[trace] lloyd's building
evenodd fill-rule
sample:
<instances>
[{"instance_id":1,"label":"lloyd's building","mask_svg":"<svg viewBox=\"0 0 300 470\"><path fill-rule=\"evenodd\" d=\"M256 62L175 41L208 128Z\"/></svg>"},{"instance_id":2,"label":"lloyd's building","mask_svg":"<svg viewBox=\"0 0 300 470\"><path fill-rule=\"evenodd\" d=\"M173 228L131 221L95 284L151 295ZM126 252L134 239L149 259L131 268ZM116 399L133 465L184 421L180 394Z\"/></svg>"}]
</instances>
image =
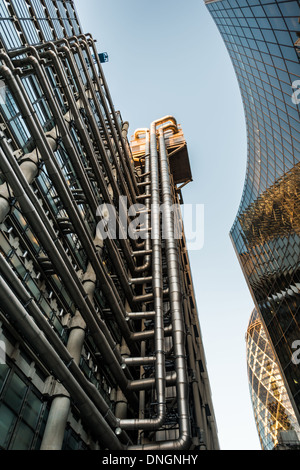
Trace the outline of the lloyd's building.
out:
<instances>
[{"instance_id":1,"label":"lloyd's building","mask_svg":"<svg viewBox=\"0 0 300 470\"><path fill-rule=\"evenodd\" d=\"M249 381L258 430L264 447L270 449L276 447L280 431L293 430L299 434L300 412L300 365L299 356L300 334L300 137L299 108L300 104L299 25L300 10L298 1L272 0L209 0L205 2L223 38L232 61L240 87L245 113L248 137L248 161L246 179L241 204L231 232L231 237L244 274L255 303L256 311L251 319L247 333ZM281 377L277 373L277 366Z\"/></svg>"},{"instance_id":2,"label":"lloyd's building","mask_svg":"<svg viewBox=\"0 0 300 470\"><path fill-rule=\"evenodd\" d=\"M0 449L152 450L218 449L218 438L185 238L180 217L181 190L192 178L184 135L174 117L167 116L135 132L130 146L127 139L128 125L114 108L101 65L101 57L92 37L82 33L73 0L6 0L0 2L0 271ZM131 226L131 236L124 230ZM159 211L162 203L167 210Z\"/></svg>"}]
</instances>

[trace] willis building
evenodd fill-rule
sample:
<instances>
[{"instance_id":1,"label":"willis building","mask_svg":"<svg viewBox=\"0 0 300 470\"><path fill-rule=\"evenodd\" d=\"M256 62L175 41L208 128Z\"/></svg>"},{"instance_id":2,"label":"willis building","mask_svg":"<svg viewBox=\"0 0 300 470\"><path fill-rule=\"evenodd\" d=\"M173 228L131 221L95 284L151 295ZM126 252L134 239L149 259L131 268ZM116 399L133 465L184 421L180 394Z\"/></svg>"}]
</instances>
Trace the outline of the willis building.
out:
<instances>
[{"instance_id":1,"label":"willis building","mask_svg":"<svg viewBox=\"0 0 300 470\"><path fill-rule=\"evenodd\" d=\"M282 416L296 416L296 422L300 423L300 365L297 353L300 343L300 163L299 86L300 82L299 47L299 21L300 13L298 1L250 0L216 0L205 3L221 34L231 58L239 84L245 111L248 138L248 162L244 189L237 217L231 231L231 238L256 307L255 322L259 325L257 329L252 327L253 319L249 322L248 339L254 331L260 337L263 330L274 357L265 351L264 362L260 364L261 373L267 372L264 378L258 374L255 381L249 372L250 390L262 398L253 402L256 419L261 440L267 449L277 444L279 430L288 430L287 422L294 423L295 418L284 420ZM286 406L272 388L272 380L266 379L270 369L268 363L278 365L291 406ZM272 406L267 409L271 418L267 421L261 406L269 403L266 393L271 396ZM248 371L258 370L252 362ZM294 425L294 433L298 433L298 427ZM264 387L265 379L268 386Z\"/></svg>"},{"instance_id":2,"label":"willis building","mask_svg":"<svg viewBox=\"0 0 300 470\"><path fill-rule=\"evenodd\" d=\"M192 179L186 143L181 128L173 117L166 116L135 132L130 147L128 139L128 124L114 108L101 65L101 57L91 36L82 33L73 0L4 0L0 4L0 291L0 448L24 450L90 449L95 450L149 450L218 449L218 438L185 238L181 220L182 187Z\"/></svg>"}]
</instances>

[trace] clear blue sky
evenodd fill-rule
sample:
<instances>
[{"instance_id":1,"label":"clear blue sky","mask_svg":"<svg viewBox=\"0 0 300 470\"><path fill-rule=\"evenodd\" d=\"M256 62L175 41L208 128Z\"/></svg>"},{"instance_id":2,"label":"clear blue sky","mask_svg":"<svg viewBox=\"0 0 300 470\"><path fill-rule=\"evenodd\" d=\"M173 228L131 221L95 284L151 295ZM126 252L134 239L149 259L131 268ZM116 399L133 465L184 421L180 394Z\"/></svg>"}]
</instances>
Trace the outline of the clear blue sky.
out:
<instances>
[{"instance_id":1,"label":"clear blue sky","mask_svg":"<svg viewBox=\"0 0 300 470\"><path fill-rule=\"evenodd\" d=\"M149 127L152 121L166 115L173 115L182 126L187 141L194 181L184 189L184 203L205 204L205 242L202 250L190 252L190 257L213 400L222 450L259 450L260 446L254 421L247 380L245 335L253 304L229 237L229 233L238 209L244 184L247 154L246 129L241 97L232 65L221 37L202 0L79 0L75 0L84 32L90 32L97 41L98 52L108 52L110 61L103 66L115 107L130 124L130 136L136 128Z\"/></svg>"}]
</instances>

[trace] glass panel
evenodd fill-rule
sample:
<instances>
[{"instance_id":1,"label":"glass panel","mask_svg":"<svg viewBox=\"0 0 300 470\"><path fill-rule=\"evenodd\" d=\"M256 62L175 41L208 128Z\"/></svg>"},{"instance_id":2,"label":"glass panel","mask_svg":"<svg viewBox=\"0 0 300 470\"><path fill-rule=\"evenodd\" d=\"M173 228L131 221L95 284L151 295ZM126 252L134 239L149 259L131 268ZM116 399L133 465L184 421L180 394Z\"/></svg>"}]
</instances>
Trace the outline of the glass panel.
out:
<instances>
[{"instance_id":1,"label":"glass panel","mask_svg":"<svg viewBox=\"0 0 300 470\"><path fill-rule=\"evenodd\" d=\"M32 391L30 391L27 398L27 402L23 410L22 417L25 422L33 428L35 428L38 420L42 405L41 401L38 398Z\"/></svg>"},{"instance_id":2,"label":"glass panel","mask_svg":"<svg viewBox=\"0 0 300 470\"><path fill-rule=\"evenodd\" d=\"M5 381L9 371L10 370L8 366L4 364L1 364L0 367L0 393L2 388L2 387ZM0 334L0 341L2 337Z\"/></svg>"},{"instance_id":3,"label":"glass panel","mask_svg":"<svg viewBox=\"0 0 300 470\"><path fill-rule=\"evenodd\" d=\"M0 407L0 444L4 449L7 445L7 443L10 435L12 431L14 425L17 419L14 413L8 408L3 404L1 404Z\"/></svg>"},{"instance_id":4,"label":"glass panel","mask_svg":"<svg viewBox=\"0 0 300 470\"><path fill-rule=\"evenodd\" d=\"M15 374L14 374L10 382L7 390L5 395L4 402L8 405L16 412L20 410L22 402L24 398L27 387L23 381Z\"/></svg>"},{"instance_id":5,"label":"glass panel","mask_svg":"<svg viewBox=\"0 0 300 470\"><path fill-rule=\"evenodd\" d=\"M9 448L11 450L30 450L31 444L34 436L34 432L25 423L21 422L17 425L17 429L12 442Z\"/></svg>"}]
</instances>

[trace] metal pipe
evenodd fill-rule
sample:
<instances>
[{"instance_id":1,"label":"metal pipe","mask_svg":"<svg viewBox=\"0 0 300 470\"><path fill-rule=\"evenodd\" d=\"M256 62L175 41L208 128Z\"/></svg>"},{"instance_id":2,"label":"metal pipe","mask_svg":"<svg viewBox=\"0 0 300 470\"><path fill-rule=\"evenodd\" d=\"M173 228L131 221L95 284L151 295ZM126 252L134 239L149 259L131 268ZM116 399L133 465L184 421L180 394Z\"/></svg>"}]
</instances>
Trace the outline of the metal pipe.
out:
<instances>
[{"instance_id":1,"label":"metal pipe","mask_svg":"<svg viewBox=\"0 0 300 470\"><path fill-rule=\"evenodd\" d=\"M128 312L127 315L128 320L137 320L148 319L152 319L154 318L156 313L154 312L150 312L144 311L146 312Z\"/></svg>"},{"instance_id":2,"label":"metal pipe","mask_svg":"<svg viewBox=\"0 0 300 470\"><path fill-rule=\"evenodd\" d=\"M129 386L129 389L133 391L150 390L155 388L156 384L156 378L154 377L149 377L149 378L132 381ZM171 387L169 386L173 386L176 383L177 375L175 371L168 373L165 376L166 386ZM144 426L139 427L139 429L147 429L152 430L151 421L153 420L147 420L147 422L149 422L148 426L142 425ZM144 420L135 420L138 421L142 424Z\"/></svg>"},{"instance_id":3,"label":"metal pipe","mask_svg":"<svg viewBox=\"0 0 300 470\"><path fill-rule=\"evenodd\" d=\"M58 48L60 49L58 50L67 55L72 72L85 110L88 115L90 121L95 135L97 139L98 146L104 158L106 167L110 181L113 185L114 191L120 196L119 189L111 170L111 165L107 158L106 152L101 139L98 126L95 121L94 116L90 111L90 106L86 94L86 90L84 89L74 62L73 56L71 52L69 43L66 39L65 41L66 46ZM121 235L120 242L124 251L125 257L131 272L134 273L136 269L132 261L131 256L128 239L124 235L122 225L117 216L117 224L119 232ZM99 166L95 159L93 150L90 150L90 155L92 159L93 170L98 178L98 180L105 199L108 204L112 204L111 196L107 193L106 186L103 182L104 179L99 172ZM69 100L74 115L78 114L77 106L75 106L66 81L63 76L63 72L58 62L55 58L57 53L53 57L60 74L60 79L63 84ZM79 126L80 132L86 134L80 119L75 119L76 125ZM84 142L87 149L91 146L85 138ZM49 48L51 45L52 52L56 51L52 43L49 43ZM125 206L123 209L125 212L128 220L128 218ZM119 199L121 204L123 204L123 198ZM83 67L86 65L83 62Z\"/></svg>"},{"instance_id":4,"label":"metal pipe","mask_svg":"<svg viewBox=\"0 0 300 470\"><path fill-rule=\"evenodd\" d=\"M44 72L36 48L30 45L26 50L28 53L33 54L20 60L14 60L13 64L19 66L26 64L28 64L32 66L38 78L52 113L61 137L77 175L78 179L93 213L96 214L97 204L91 185L76 148L71 140L66 123L69 117L69 113L63 116L56 103L53 99L53 94L47 76Z\"/></svg>"},{"instance_id":5,"label":"metal pipe","mask_svg":"<svg viewBox=\"0 0 300 470\"><path fill-rule=\"evenodd\" d=\"M58 355L60 359L68 368L78 383L80 388L85 391L98 408L109 424L114 429L118 426L118 422L111 411L109 406L94 385L89 381L85 377L82 373L77 364L76 358L72 357L72 352L67 350L59 337L52 328L44 315L43 315L35 302L27 291L2 254L0 252L0 273L6 283L12 286L17 296L23 305L27 305L26 309L32 318L41 332L45 335L45 339L49 342ZM124 439L124 443L128 443L129 438L124 432L124 435L120 435L120 439ZM55 374L56 368L53 369Z\"/></svg>"},{"instance_id":6,"label":"metal pipe","mask_svg":"<svg viewBox=\"0 0 300 470\"><path fill-rule=\"evenodd\" d=\"M155 363L156 359L156 357L155 356L152 356L148 357L141 357L135 358L131 357L127 358L124 359L124 364L127 366L131 366L133 367L145 365L151 365Z\"/></svg>"},{"instance_id":7,"label":"metal pipe","mask_svg":"<svg viewBox=\"0 0 300 470\"><path fill-rule=\"evenodd\" d=\"M151 183L151 191L152 197L151 202L152 216L152 280L154 303L154 310L156 314L154 320L154 331L155 353L156 360L155 365L155 382L157 406L157 417L154 419L142 419L120 420L120 425L121 429L139 430L139 429L150 430L157 430L163 425L166 415L166 397L165 393L166 383L164 333L163 296L162 259L161 224L160 221L160 196L159 173L156 134L155 124L152 124L150 132L150 142L147 136L147 148L149 142L150 150L150 155ZM146 147L146 156L149 154ZM148 173L148 168L144 171ZM145 334L142 331L140 335ZM145 249L149 249L148 245Z\"/></svg>"},{"instance_id":8,"label":"metal pipe","mask_svg":"<svg viewBox=\"0 0 300 470\"><path fill-rule=\"evenodd\" d=\"M107 447L117 450L122 450L123 446L118 439L92 401L78 384L66 365L61 361L60 357L55 350L45 339L44 335L28 314L20 302L0 276L0 297L1 305L17 325L31 346L38 351L40 357L50 370L55 370L57 378L68 387L69 391L81 413L83 420L87 422L92 431Z\"/></svg>"},{"instance_id":9,"label":"metal pipe","mask_svg":"<svg viewBox=\"0 0 300 470\"><path fill-rule=\"evenodd\" d=\"M150 277L140 278L133 278L129 279L129 283L135 285L145 284L153 282L152 281L152 276L148 276Z\"/></svg>"},{"instance_id":10,"label":"metal pipe","mask_svg":"<svg viewBox=\"0 0 300 470\"><path fill-rule=\"evenodd\" d=\"M102 88L101 84L98 77L97 73L94 71L98 84L98 90L102 98L106 112L107 117L114 132L114 128L109 111L106 104L106 99L110 106L110 110L114 120L116 130L119 136L124 153L124 155L127 155L128 167L130 174L130 180L134 188L134 193L137 194L139 193L136 183L132 161L132 157L129 153L122 138L122 134L112 101L109 89L107 85L105 75L104 75L97 51L96 49L94 40L92 38L87 40L86 36L81 37L86 44L88 50L90 45L92 47L94 56L99 70L105 91L105 98Z\"/></svg>"},{"instance_id":11,"label":"metal pipe","mask_svg":"<svg viewBox=\"0 0 300 470\"><path fill-rule=\"evenodd\" d=\"M140 257L144 257L145 256L150 255L152 254L152 250L145 250L141 251L135 252L132 253L132 257L136 257L136 258Z\"/></svg>"},{"instance_id":12,"label":"metal pipe","mask_svg":"<svg viewBox=\"0 0 300 470\"><path fill-rule=\"evenodd\" d=\"M14 86L14 92L19 98L20 96L18 86L15 81L13 76L9 69L8 68L5 72L7 76L7 79L10 79ZM81 223L80 222L73 210L72 212L75 218L73 222L75 221L75 225L73 226L77 226ZM23 107L23 113L24 111L24 107L27 114L28 116L30 113L27 109L26 105L22 102L24 106ZM94 249L92 249L87 251L91 254L93 258L95 254ZM66 196L65 195L65 191L62 190L62 186L60 186L62 197ZM29 183L31 183L35 175L34 173L29 179ZM72 208L72 203L68 201L68 205L71 211ZM109 294L111 295L108 296L109 300L114 299L114 295ZM126 322L127 323L124 318L123 325L127 330ZM43 152L44 159L46 155L46 151ZM115 304L118 308L118 304L116 300ZM128 330L128 337L130 336L130 332ZM102 274L104 275L102 266L101 265L102 270ZM51 162L49 158L48 161L51 165ZM118 318L121 318L121 320L123 315ZM35 132L35 135L37 135L37 132ZM41 154L41 152L38 153ZM99 267L99 262L98 265Z\"/></svg>"},{"instance_id":13,"label":"metal pipe","mask_svg":"<svg viewBox=\"0 0 300 470\"><path fill-rule=\"evenodd\" d=\"M128 197L131 206L135 201L135 197L136 193L134 192L132 187L129 183L130 179L128 178L129 191L120 168L120 163L116 160L115 152L112 146L111 141L104 119L102 112L100 108L100 104L95 92L95 83L93 83L90 75L86 68L86 61L82 53L81 46L80 44L82 44L89 58L89 64L93 73L94 73L94 67L93 60L90 56L90 52L87 44L82 40L80 41L76 38L67 39L70 45L72 39L77 39L72 44L72 45L76 50L84 72L87 82L87 88L85 92L90 94L96 107L98 116L105 134L106 140L110 150L113 159L116 172L118 176L125 195ZM109 161L105 158L104 162L108 173L110 176L110 180L117 195L119 191L116 178L112 175L112 164L108 165ZM95 123L94 115L91 120L95 136L98 142L101 141L100 147L102 143L100 135L99 128ZM122 166L124 162L120 152L117 140L115 143L116 150L119 154ZM114 136L114 130L112 125L111 131ZM97 75L93 74L95 79L97 79ZM125 166L123 166L124 171L126 172ZM103 101L101 105L105 105Z\"/></svg>"},{"instance_id":14,"label":"metal pipe","mask_svg":"<svg viewBox=\"0 0 300 470\"><path fill-rule=\"evenodd\" d=\"M112 309L116 315L116 320L126 339L130 342L130 337L131 333L128 327L128 324L125 319L125 312L121 305L114 285L105 272L103 266L95 255L95 250L93 242L89 237L79 213L75 210L73 202L69 193L69 189L61 175L55 158L50 155L49 143L43 133L42 129L38 130L36 117L33 111L31 112L28 104L20 92L12 73L7 67L2 66L2 72L10 83L24 113L24 117L33 133L34 137L41 143L41 147L40 151L50 177L52 174L52 180L61 199L68 213L73 226L77 228L78 234L81 242L86 251L92 265L99 278L103 283L103 288ZM52 58L57 62L57 58L52 51L48 51Z\"/></svg>"},{"instance_id":15,"label":"metal pipe","mask_svg":"<svg viewBox=\"0 0 300 470\"><path fill-rule=\"evenodd\" d=\"M172 316L173 342L175 361L175 366L177 374L177 382L176 386L179 420L181 439L185 438L185 446L189 443L191 438L188 392L189 387L186 361L185 340L184 315L182 309L182 298L180 278L180 270L178 258L178 247L175 239L173 214L172 209L173 204L171 188L170 171L164 136L164 131L162 127L159 132L160 160L162 195L164 210L162 215L165 231L166 254L168 270L168 278L170 298L170 307Z\"/></svg>"},{"instance_id":16,"label":"metal pipe","mask_svg":"<svg viewBox=\"0 0 300 470\"><path fill-rule=\"evenodd\" d=\"M22 209L22 212L35 231L43 245L47 247L47 251L52 262L61 276L63 281L71 290L73 298L81 310L82 315L89 326L95 341L105 360L126 394L128 382L121 367L122 358L117 359L116 344L111 340L105 324L100 320L96 314L92 315L91 312L92 306L85 293L80 292L80 288L83 289L82 285L78 286L71 275L72 270L70 266L70 262L64 250L60 248L56 240L56 236L52 227L45 216L42 220L35 207L39 208L39 204L34 205L30 200L30 196L34 197L33 193L27 187L27 183L14 157L11 162L15 170L12 170L2 149L0 149L0 167L6 179L12 188L15 196L19 202ZM77 278L77 283L81 282Z\"/></svg>"},{"instance_id":17,"label":"metal pipe","mask_svg":"<svg viewBox=\"0 0 300 470\"><path fill-rule=\"evenodd\" d=\"M145 341L146 339L150 339L155 337L156 333L156 329L152 330L145 330L140 332L132 333L131 338L134 341ZM170 326L164 328L164 337L168 337L172 335L172 325L168 325Z\"/></svg>"}]
</instances>

